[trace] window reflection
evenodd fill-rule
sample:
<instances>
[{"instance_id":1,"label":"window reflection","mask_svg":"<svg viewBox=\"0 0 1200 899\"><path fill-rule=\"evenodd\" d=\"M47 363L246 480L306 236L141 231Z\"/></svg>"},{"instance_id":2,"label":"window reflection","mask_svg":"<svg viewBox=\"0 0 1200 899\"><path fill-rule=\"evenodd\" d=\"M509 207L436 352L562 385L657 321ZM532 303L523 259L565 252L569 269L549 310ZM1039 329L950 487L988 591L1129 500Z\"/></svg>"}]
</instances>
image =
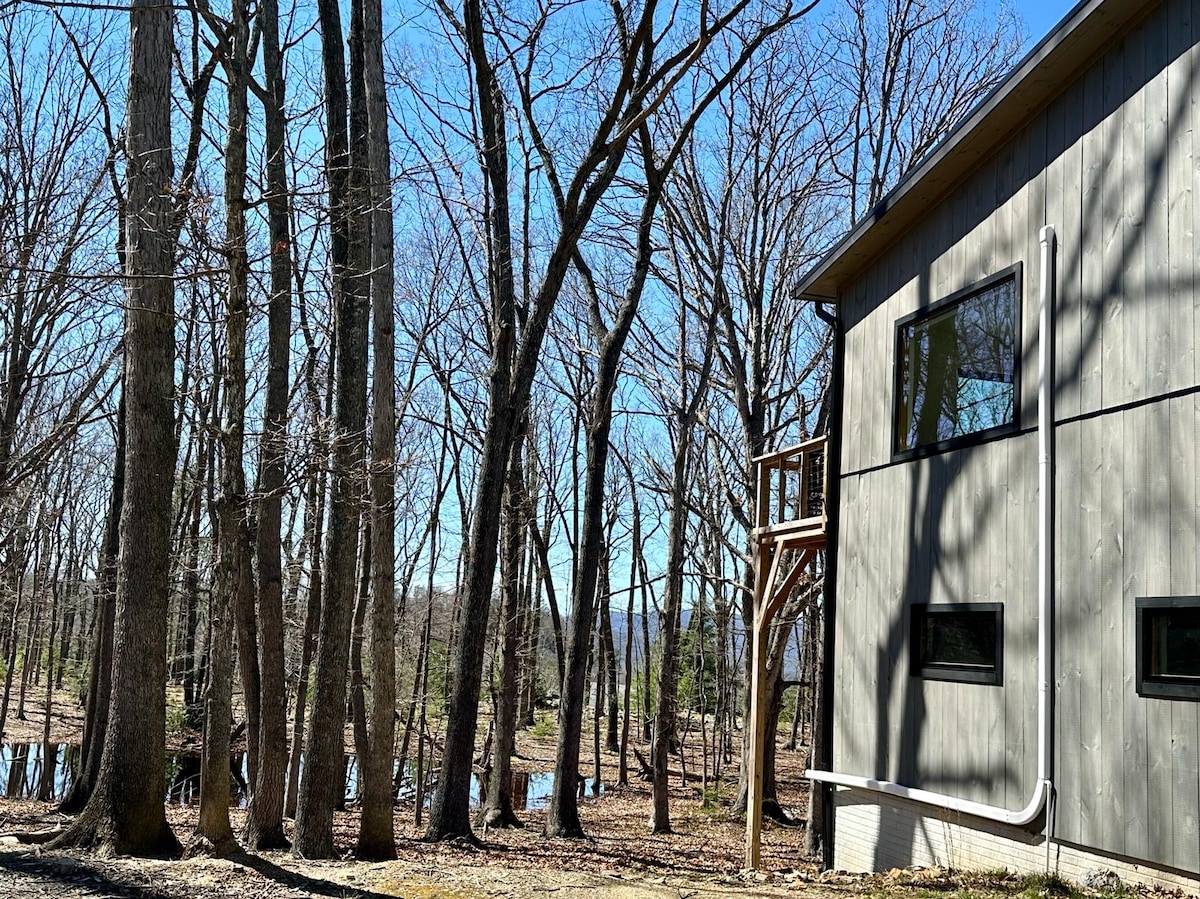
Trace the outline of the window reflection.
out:
<instances>
[{"instance_id":1,"label":"window reflection","mask_svg":"<svg viewBox=\"0 0 1200 899\"><path fill-rule=\"evenodd\" d=\"M899 327L899 356L896 452L904 452L1009 425L1015 421L1017 302L1016 276L1012 276Z\"/></svg>"}]
</instances>

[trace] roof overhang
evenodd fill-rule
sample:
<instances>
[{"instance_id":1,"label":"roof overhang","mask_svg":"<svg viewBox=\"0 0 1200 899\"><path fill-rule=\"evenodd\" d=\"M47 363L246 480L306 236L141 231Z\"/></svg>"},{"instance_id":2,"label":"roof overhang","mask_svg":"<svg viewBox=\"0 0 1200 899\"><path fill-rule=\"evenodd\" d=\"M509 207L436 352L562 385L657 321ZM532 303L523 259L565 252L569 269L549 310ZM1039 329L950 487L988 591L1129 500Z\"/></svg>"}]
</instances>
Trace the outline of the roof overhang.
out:
<instances>
[{"instance_id":1,"label":"roof overhang","mask_svg":"<svg viewBox=\"0 0 1200 899\"><path fill-rule=\"evenodd\" d=\"M969 114L864 218L858 222L806 276L799 289L804 298L836 302L844 288L868 265L875 260L1058 95L1136 21L1144 17L1156 4L1138 0L1083 0L1029 52L1008 77Z\"/></svg>"}]
</instances>

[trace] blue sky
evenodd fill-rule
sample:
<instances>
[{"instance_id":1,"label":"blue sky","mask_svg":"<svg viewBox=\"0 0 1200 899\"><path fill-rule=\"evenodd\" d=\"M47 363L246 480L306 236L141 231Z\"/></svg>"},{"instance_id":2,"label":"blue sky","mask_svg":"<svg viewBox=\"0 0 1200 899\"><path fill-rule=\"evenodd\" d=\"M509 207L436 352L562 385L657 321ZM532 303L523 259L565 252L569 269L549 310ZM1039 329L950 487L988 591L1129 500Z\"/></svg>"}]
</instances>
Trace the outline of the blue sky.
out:
<instances>
[{"instance_id":1,"label":"blue sky","mask_svg":"<svg viewBox=\"0 0 1200 899\"><path fill-rule=\"evenodd\" d=\"M1044 36L1076 5L1076 0L1014 0L1014 6L1026 22L1029 42L1028 46L1032 46Z\"/></svg>"}]
</instances>

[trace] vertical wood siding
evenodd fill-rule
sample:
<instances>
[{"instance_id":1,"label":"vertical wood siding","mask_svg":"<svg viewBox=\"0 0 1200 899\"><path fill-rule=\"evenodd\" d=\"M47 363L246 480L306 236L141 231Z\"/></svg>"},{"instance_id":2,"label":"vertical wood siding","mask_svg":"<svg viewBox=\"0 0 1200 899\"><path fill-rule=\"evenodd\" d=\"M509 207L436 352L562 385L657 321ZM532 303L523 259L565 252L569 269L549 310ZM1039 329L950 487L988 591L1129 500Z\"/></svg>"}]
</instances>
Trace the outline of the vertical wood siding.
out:
<instances>
[{"instance_id":1,"label":"vertical wood siding","mask_svg":"<svg viewBox=\"0 0 1200 899\"><path fill-rule=\"evenodd\" d=\"M1195 356L1200 324L1195 288L1200 245L1196 98L1200 91L1200 0L1167 0L1104 54L862 275L843 295L847 334L835 715L835 767L1012 808L1023 807L1034 786L1036 751L1036 416L1038 231L1047 222L1057 227L1055 373L1057 463L1055 509L1055 838L1080 846L1196 873L1200 867L1200 703L1142 698L1135 693L1134 607L1137 596L1200 594L1200 449L1200 396ZM1017 262L1023 263L1019 424L1016 436L904 463L892 461L896 320ZM1005 660L1001 687L926 681L908 676L910 604L997 600L1005 603Z\"/></svg>"}]
</instances>

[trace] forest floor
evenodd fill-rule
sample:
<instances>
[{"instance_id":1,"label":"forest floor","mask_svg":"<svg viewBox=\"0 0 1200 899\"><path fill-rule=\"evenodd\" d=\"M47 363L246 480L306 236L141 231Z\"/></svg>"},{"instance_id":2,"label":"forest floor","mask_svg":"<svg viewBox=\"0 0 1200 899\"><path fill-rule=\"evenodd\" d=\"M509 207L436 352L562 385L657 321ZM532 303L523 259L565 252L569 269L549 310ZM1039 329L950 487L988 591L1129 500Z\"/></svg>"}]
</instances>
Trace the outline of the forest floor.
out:
<instances>
[{"instance_id":1,"label":"forest floor","mask_svg":"<svg viewBox=\"0 0 1200 899\"><path fill-rule=\"evenodd\" d=\"M704 805L698 775L703 763L697 747L688 759L687 783L676 766L671 777L673 834L653 835L648 832L650 786L636 779L633 759L630 786L606 788L600 796L588 795L579 805L587 840L546 839L542 834L543 809L517 809L523 828L478 833L483 845L422 843L411 805L396 810L397 862L365 863L351 858L358 815L353 807L335 817L335 839L344 859L318 862L298 859L286 852L246 854L224 859L151 860L57 852L19 842L14 834L57 829L67 822L49 803L0 798L0 898L73 899L108 897L127 899L257 899L303 897L450 899L582 899L642 897L649 899L712 899L729 896L775 897L800 895L820 899L1080 899L1087 894L1052 881L927 869L866 876L819 871L816 861L803 856L804 826L765 825L761 873L742 871L744 822L729 813L727 804L736 788L736 763L729 771L735 782L722 784L719 803ZM805 751L779 750L777 773L780 801L789 813L801 822L806 813ZM553 729L543 726L519 733L516 771L540 776L554 767ZM168 819L181 842L186 844L199 816L197 806L168 804ZM6 737L13 742L41 740L41 726L13 722ZM73 717L52 723L52 740L79 740ZM617 782L616 755L602 751L602 782ZM580 770L591 776L594 764L589 738L582 752ZM245 812L231 809L235 832L240 828ZM530 806L541 806L537 787L528 795Z\"/></svg>"}]
</instances>

